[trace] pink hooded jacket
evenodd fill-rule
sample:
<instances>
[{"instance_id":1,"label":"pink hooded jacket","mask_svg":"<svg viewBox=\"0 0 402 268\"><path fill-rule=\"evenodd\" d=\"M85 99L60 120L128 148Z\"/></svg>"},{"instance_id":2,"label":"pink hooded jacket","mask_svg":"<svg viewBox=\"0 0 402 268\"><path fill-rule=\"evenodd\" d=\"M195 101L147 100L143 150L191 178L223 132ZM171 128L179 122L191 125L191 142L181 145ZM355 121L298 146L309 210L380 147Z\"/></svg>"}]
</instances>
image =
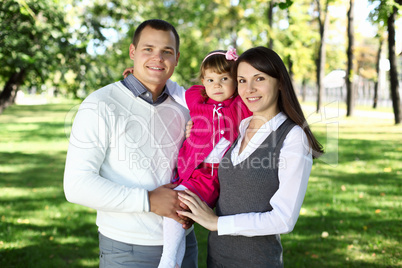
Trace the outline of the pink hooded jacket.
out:
<instances>
[{"instance_id":1,"label":"pink hooded jacket","mask_svg":"<svg viewBox=\"0 0 402 268\"><path fill-rule=\"evenodd\" d=\"M178 159L178 170L180 181L187 181L193 172L204 160L211 152L213 148L218 142L223 137L230 142L231 146L236 139L239 132L239 124L243 119L252 115L251 113L238 95L230 98L222 102L217 102L209 98L203 96L202 93L205 89L204 86L196 85L188 89L185 94L187 103L193 123L190 136L184 142L182 147L179 152Z\"/></svg>"}]
</instances>

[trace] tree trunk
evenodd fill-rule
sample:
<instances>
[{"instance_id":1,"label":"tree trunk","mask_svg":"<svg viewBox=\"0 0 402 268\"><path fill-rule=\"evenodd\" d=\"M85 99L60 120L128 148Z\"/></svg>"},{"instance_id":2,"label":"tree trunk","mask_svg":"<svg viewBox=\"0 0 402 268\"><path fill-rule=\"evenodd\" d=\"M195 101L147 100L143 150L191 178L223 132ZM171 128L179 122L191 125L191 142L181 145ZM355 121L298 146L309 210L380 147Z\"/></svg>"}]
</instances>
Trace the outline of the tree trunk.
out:
<instances>
[{"instance_id":1,"label":"tree trunk","mask_svg":"<svg viewBox=\"0 0 402 268\"><path fill-rule=\"evenodd\" d=\"M9 106L15 103L15 99L20 86L23 82L25 77L25 69L22 69L18 72L16 72L11 75L9 79L6 83L4 87L2 92L0 94L0 114Z\"/></svg>"},{"instance_id":2,"label":"tree trunk","mask_svg":"<svg viewBox=\"0 0 402 268\"><path fill-rule=\"evenodd\" d=\"M379 38L379 45L377 57L376 62L376 68L377 78L374 85L374 92L373 105L373 109L376 109L378 100L378 93L380 74L380 63L382 51L383 43L384 38L381 36Z\"/></svg>"},{"instance_id":3,"label":"tree trunk","mask_svg":"<svg viewBox=\"0 0 402 268\"><path fill-rule=\"evenodd\" d=\"M270 36L269 34L268 48L273 49L273 41L272 32L273 16L274 0L272 0L269 2L268 15L268 21Z\"/></svg>"},{"instance_id":4,"label":"tree trunk","mask_svg":"<svg viewBox=\"0 0 402 268\"><path fill-rule=\"evenodd\" d=\"M319 7L320 13L318 19L319 20L320 30L320 34L321 38L319 48L318 58L317 63L317 106L316 110L317 114L321 109L322 103L322 93L324 89L324 84L323 82L325 74L326 52L326 46L325 46L328 24L329 24L328 1L326 1L326 4L324 12L324 22L321 21L322 11ZM319 4L319 0L317 0L318 6Z\"/></svg>"},{"instance_id":5,"label":"tree trunk","mask_svg":"<svg viewBox=\"0 0 402 268\"><path fill-rule=\"evenodd\" d=\"M307 79L305 78L303 78L302 83L302 102L305 102L306 101L307 87Z\"/></svg>"},{"instance_id":6,"label":"tree trunk","mask_svg":"<svg viewBox=\"0 0 402 268\"><path fill-rule=\"evenodd\" d=\"M294 89L297 92L295 93L299 92L297 88L296 83L294 81L294 76L293 65L293 61L290 54L289 56L288 54L288 71L290 79Z\"/></svg>"},{"instance_id":7,"label":"tree trunk","mask_svg":"<svg viewBox=\"0 0 402 268\"><path fill-rule=\"evenodd\" d=\"M394 5L393 10L388 19L388 46L389 50L390 72L390 78L391 94L394 112L395 118L395 124L400 124L401 120L401 107L399 91L399 85L397 68L395 48L395 19L399 10Z\"/></svg>"},{"instance_id":8,"label":"tree trunk","mask_svg":"<svg viewBox=\"0 0 402 268\"><path fill-rule=\"evenodd\" d=\"M353 82L354 70L353 62L354 56L353 51L354 53L354 14L353 16L354 10L354 0L350 0L350 7L348 13L348 41L347 56L348 60L347 65L346 82L347 92L347 112L346 116L352 116L354 112L355 98Z\"/></svg>"}]
</instances>

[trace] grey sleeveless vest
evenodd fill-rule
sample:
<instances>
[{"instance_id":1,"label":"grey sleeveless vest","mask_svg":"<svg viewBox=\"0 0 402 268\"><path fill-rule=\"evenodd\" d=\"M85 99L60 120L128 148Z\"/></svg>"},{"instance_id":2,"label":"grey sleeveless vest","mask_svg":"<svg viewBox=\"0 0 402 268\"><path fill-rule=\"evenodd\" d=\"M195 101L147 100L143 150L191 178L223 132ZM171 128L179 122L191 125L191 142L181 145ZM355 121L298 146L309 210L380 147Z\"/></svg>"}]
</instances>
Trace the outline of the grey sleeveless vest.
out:
<instances>
[{"instance_id":1,"label":"grey sleeveless vest","mask_svg":"<svg viewBox=\"0 0 402 268\"><path fill-rule=\"evenodd\" d=\"M296 124L288 118L277 130L272 132L260 146L246 159L234 167L231 161L231 153L237 142L233 144L220 163L218 173L220 184L220 193L216 208L216 215L221 216L252 212L265 212L273 210L270 201L279 186L278 173L279 154L284 140L289 132ZM218 236L216 232L210 232L208 246L208 267L252 268L257 267L283 267L282 252L282 247L279 234L275 235L247 237L243 236Z\"/></svg>"}]
</instances>

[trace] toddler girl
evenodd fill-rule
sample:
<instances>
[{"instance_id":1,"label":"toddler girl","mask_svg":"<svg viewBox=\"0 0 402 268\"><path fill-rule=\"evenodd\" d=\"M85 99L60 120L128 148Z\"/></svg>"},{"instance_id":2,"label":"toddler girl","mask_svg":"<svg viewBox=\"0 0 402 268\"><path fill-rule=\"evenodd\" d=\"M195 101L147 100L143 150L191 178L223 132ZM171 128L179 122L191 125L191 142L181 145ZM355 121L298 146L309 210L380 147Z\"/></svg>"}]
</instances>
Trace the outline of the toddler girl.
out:
<instances>
[{"instance_id":1,"label":"toddler girl","mask_svg":"<svg viewBox=\"0 0 402 268\"><path fill-rule=\"evenodd\" d=\"M188 189L195 193L213 209L219 194L218 166L223 156L238 136L238 128L241 120L252 115L236 92L236 81L232 74L232 67L238 57L234 48L227 51L217 50L209 53L204 59L200 68L200 78L203 86L195 85L186 90L185 97L193 124L190 135L184 142L179 152L177 168L178 173L173 183L180 184L176 190ZM160 268L171 267L180 267L185 252L185 232L181 224L170 218L164 218L163 228L164 236L163 254L159 266Z\"/></svg>"}]
</instances>

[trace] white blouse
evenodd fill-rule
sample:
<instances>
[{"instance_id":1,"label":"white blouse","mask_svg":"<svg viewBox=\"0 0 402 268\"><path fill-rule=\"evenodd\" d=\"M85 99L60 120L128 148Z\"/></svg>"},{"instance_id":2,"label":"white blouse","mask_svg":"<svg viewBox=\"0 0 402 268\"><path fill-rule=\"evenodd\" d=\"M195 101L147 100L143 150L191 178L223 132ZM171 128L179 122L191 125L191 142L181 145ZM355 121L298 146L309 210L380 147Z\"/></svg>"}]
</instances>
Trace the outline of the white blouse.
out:
<instances>
[{"instance_id":1,"label":"white blouse","mask_svg":"<svg viewBox=\"0 0 402 268\"><path fill-rule=\"evenodd\" d=\"M278 173L279 181L279 189L272 197L270 203L273 209L272 211L259 213L246 213L219 217L218 222L218 235L229 235L258 236L288 233L292 231L297 221L306 191L309 177L313 163L311 151L306 135L300 126L295 126L289 132L283 143L280 153ZM252 117L247 118L242 121L239 127L239 139L231 154L231 159L234 165L237 165L249 157L262 143L267 138L271 132L276 130L288 117L282 112L263 125L254 135L240 155L239 154L240 146Z\"/></svg>"}]
</instances>

